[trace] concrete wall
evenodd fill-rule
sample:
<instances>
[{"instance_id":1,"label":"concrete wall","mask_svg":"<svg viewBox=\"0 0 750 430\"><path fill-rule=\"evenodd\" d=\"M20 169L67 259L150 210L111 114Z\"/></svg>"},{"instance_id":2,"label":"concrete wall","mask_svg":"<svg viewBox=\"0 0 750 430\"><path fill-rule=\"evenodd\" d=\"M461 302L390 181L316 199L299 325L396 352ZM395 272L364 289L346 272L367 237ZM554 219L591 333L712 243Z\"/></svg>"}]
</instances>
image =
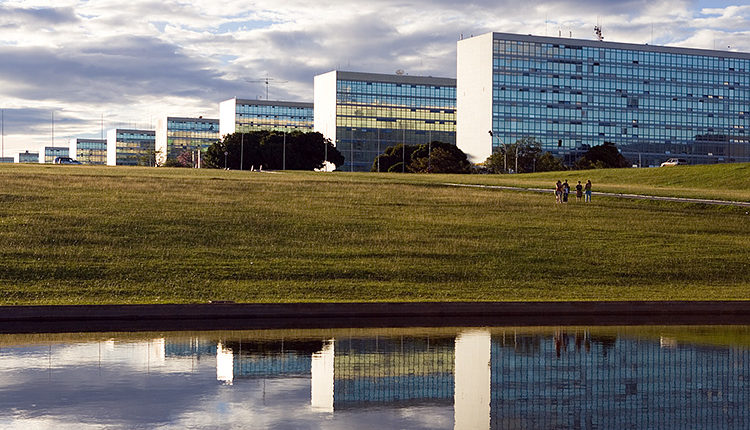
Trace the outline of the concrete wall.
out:
<instances>
[{"instance_id":1,"label":"concrete wall","mask_svg":"<svg viewBox=\"0 0 750 430\"><path fill-rule=\"evenodd\" d=\"M116 166L116 143L117 129L112 129L107 131L106 140L107 138L107 165L112 166Z\"/></svg>"},{"instance_id":2,"label":"concrete wall","mask_svg":"<svg viewBox=\"0 0 750 430\"><path fill-rule=\"evenodd\" d=\"M331 140L334 145L336 145L336 86L338 71L332 71L314 77L314 131L319 132Z\"/></svg>"},{"instance_id":3,"label":"concrete wall","mask_svg":"<svg viewBox=\"0 0 750 430\"><path fill-rule=\"evenodd\" d=\"M458 41L457 47L457 146L468 155L469 161L476 163L485 161L492 153L492 138L488 133L492 128L492 66L493 33L489 33L482 35Z\"/></svg>"},{"instance_id":4,"label":"concrete wall","mask_svg":"<svg viewBox=\"0 0 750 430\"><path fill-rule=\"evenodd\" d=\"M220 138L223 139L226 135L234 133L236 130L236 99L234 98L222 102L219 104Z\"/></svg>"},{"instance_id":5,"label":"concrete wall","mask_svg":"<svg viewBox=\"0 0 750 430\"><path fill-rule=\"evenodd\" d=\"M160 165L165 163L167 158L167 133L168 117L165 116L158 118L155 133L155 140L156 162Z\"/></svg>"}]
</instances>

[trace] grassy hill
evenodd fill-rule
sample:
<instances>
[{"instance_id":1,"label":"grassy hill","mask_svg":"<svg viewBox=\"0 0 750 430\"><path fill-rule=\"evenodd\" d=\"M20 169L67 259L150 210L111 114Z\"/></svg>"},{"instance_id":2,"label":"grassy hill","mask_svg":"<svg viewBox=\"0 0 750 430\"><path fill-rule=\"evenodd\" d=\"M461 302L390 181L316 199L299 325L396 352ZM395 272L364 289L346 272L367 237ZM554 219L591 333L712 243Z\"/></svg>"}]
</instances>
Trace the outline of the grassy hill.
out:
<instances>
[{"instance_id":1,"label":"grassy hill","mask_svg":"<svg viewBox=\"0 0 750 430\"><path fill-rule=\"evenodd\" d=\"M561 172L550 172L514 175L451 175L450 180L456 182L531 187L542 187L552 189L555 181L568 179L573 186L580 180L583 184L590 179L594 187L594 191L600 191L668 196L732 200L739 201L750 201L750 163L685 166L676 166L660 168L622 169L607 169ZM435 181L434 177L426 178Z\"/></svg>"},{"instance_id":2,"label":"grassy hill","mask_svg":"<svg viewBox=\"0 0 750 430\"><path fill-rule=\"evenodd\" d=\"M750 299L750 216L742 208L601 198L590 204L555 205L550 195L448 187L443 182L548 184L552 178L575 179L572 174L446 176L293 172L269 173L190 169L0 165L0 304L205 302L212 299L243 302L429 300ZM712 194L719 183L728 196L748 196L748 165L588 171L597 191L610 187L644 187L675 195Z\"/></svg>"}]
</instances>

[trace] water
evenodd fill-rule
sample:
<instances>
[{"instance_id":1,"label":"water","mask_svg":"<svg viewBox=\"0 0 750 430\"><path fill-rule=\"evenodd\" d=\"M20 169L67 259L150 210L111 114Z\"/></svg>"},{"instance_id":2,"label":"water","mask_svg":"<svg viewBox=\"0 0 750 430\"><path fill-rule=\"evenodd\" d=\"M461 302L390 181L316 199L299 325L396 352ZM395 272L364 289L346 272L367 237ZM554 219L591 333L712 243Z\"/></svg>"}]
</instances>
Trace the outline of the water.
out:
<instances>
[{"instance_id":1,"label":"water","mask_svg":"<svg viewBox=\"0 0 750 430\"><path fill-rule=\"evenodd\" d=\"M750 429L750 326L633 327L537 327L292 330L138 333L0 335L0 428L272 428L389 429L393 428L528 429L654 429L677 428Z\"/></svg>"}]
</instances>

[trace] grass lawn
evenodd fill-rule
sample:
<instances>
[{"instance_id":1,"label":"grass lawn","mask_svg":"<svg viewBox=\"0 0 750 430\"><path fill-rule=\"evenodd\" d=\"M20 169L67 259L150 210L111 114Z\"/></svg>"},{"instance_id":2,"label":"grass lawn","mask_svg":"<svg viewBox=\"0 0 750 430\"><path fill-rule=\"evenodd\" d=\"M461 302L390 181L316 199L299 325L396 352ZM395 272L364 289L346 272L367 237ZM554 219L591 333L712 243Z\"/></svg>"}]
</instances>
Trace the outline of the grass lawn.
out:
<instances>
[{"instance_id":1,"label":"grass lawn","mask_svg":"<svg viewBox=\"0 0 750 430\"><path fill-rule=\"evenodd\" d=\"M408 175L293 172L273 173L159 168L0 165L0 304L182 303L230 300L241 302L515 300L750 299L750 216L741 208L598 197L592 204L555 205L551 195L443 186L441 182L549 184L552 178L576 180L575 173L523 175ZM597 191L636 187L638 192L750 200L750 164L727 166L696 166L581 173L581 179L591 177Z\"/></svg>"},{"instance_id":2,"label":"grass lawn","mask_svg":"<svg viewBox=\"0 0 750 430\"><path fill-rule=\"evenodd\" d=\"M452 175L440 177L436 175L424 175L422 181L469 183L529 187L539 187L553 189L557 180L568 180L573 190L578 180L583 184L590 179L593 185L593 191L598 191L666 196L744 201L750 201L750 162L730 164L686 166L676 166L660 168L620 169L607 169L561 172L550 172L515 175Z\"/></svg>"}]
</instances>

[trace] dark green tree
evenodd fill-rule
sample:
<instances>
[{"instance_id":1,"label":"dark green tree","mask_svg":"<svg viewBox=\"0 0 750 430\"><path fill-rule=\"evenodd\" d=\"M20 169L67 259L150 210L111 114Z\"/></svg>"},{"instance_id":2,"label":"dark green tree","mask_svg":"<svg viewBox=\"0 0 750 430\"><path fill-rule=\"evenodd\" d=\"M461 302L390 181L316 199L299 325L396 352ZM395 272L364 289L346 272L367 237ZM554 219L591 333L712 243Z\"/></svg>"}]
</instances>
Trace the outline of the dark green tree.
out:
<instances>
[{"instance_id":1,"label":"dark green tree","mask_svg":"<svg viewBox=\"0 0 750 430\"><path fill-rule=\"evenodd\" d=\"M507 159L507 171L516 171L516 157L518 157L518 173L528 173L540 171L566 170L562 162L547 152L543 151L541 143L530 137L526 137L508 145L499 147L499 150L491 155L484 163L488 170L492 173L504 173L506 169L505 163Z\"/></svg>"},{"instance_id":2,"label":"dark green tree","mask_svg":"<svg viewBox=\"0 0 750 430\"><path fill-rule=\"evenodd\" d=\"M469 173L471 170L471 163L469 162L465 153L455 145L438 141L434 141L429 144L422 144L416 145L416 149L411 153L411 160L408 166L410 171L421 173Z\"/></svg>"},{"instance_id":3,"label":"dark green tree","mask_svg":"<svg viewBox=\"0 0 750 430\"><path fill-rule=\"evenodd\" d=\"M575 168L580 169L613 168L620 168L629 167L628 161L618 150L615 143L609 142L604 142L604 144L591 147L583 156L576 161Z\"/></svg>"},{"instance_id":4,"label":"dark green tree","mask_svg":"<svg viewBox=\"0 0 750 430\"><path fill-rule=\"evenodd\" d=\"M379 163L380 172L410 172L409 167L409 163L412 157L412 153L417 149L415 145L396 144L398 145L388 146L383 153L376 157L370 170L377 173ZM398 163L398 168L396 169L392 167ZM400 164L405 160L406 161L405 165Z\"/></svg>"},{"instance_id":5,"label":"dark green tree","mask_svg":"<svg viewBox=\"0 0 750 430\"><path fill-rule=\"evenodd\" d=\"M286 134L276 131L256 131L247 133L236 133L228 135L221 141L208 148L203 160L206 167L219 168L224 168L224 152L227 152L226 161L227 167L231 169L242 169L258 168L262 165L264 169L282 169L285 165L288 170L310 170L322 168L325 160L337 166L343 165L344 158L338 150L322 134L315 132L305 132L296 131ZM241 164L240 157L244 157Z\"/></svg>"}]
</instances>

